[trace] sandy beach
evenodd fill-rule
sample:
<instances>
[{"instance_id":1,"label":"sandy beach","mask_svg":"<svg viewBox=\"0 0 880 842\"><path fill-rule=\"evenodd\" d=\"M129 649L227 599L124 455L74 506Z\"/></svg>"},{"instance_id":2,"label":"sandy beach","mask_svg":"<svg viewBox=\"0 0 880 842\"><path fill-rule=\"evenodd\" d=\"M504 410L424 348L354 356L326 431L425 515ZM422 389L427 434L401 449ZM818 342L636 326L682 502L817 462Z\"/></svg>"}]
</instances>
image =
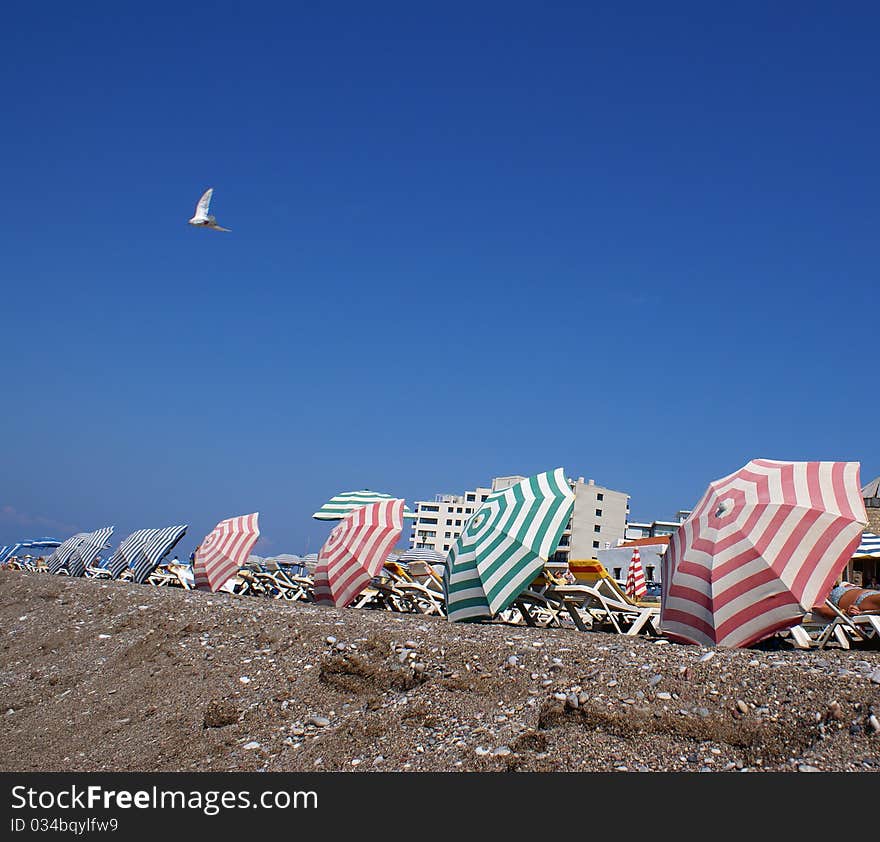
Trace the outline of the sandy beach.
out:
<instances>
[{"instance_id":1,"label":"sandy beach","mask_svg":"<svg viewBox=\"0 0 880 842\"><path fill-rule=\"evenodd\" d=\"M6 570L0 571L0 709L5 727L0 766L4 771L314 771L319 770L510 771L868 771L880 769L880 739L873 714L880 711L880 653L877 649L798 651L781 642L758 649L710 649L608 634L471 624L379 611L325 608L321 606Z\"/></svg>"}]
</instances>

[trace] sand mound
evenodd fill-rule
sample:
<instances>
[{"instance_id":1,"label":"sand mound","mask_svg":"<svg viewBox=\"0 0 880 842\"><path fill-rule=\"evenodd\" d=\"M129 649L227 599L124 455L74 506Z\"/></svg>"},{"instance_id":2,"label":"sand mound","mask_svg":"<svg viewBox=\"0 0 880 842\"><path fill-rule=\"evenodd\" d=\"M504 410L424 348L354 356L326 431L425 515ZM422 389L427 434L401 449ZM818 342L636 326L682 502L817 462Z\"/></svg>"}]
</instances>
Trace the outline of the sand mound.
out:
<instances>
[{"instance_id":1,"label":"sand mound","mask_svg":"<svg viewBox=\"0 0 880 842\"><path fill-rule=\"evenodd\" d=\"M187 771L442 770L880 770L880 736L874 732L880 712L880 653L875 649L800 652L782 644L757 650L712 650L597 633L449 623L445 620L367 610L336 610L319 606L0 570L0 710L6 734L0 744L0 768L6 771L53 770Z\"/></svg>"}]
</instances>

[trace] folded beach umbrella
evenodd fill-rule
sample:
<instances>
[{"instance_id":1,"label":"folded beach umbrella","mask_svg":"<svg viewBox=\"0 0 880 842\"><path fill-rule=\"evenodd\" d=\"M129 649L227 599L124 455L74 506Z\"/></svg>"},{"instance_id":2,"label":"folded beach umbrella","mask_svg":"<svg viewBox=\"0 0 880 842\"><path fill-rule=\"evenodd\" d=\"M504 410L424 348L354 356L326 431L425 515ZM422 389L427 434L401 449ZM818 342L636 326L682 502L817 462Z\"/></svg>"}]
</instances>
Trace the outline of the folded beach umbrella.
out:
<instances>
[{"instance_id":1,"label":"folded beach umbrella","mask_svg":"<svg viewBox=\"0 0 880 842\"><path fill-rule=\"evenodd\" d=\"M132 573L133 582L144 583L162 560L186 533L188 525L182 524L163 528L150 530L146 540L129 562Z\"/></svg>"},{"instance_id":2,"label":"folded beach umbrella","mask_svg":"<svg viewBox=\"0 0 880 842\"><path fill-rule=\"evenodd\" d=\"M859 488L859 462L789 462L755 459L736 472L712 483L694 511L672 537L662 560L660 629L672 639L703 645L746 647L800 622L807 611L824 600L860 542L867 515Z\"/></svg>"},{"instance_id":3,"label":"folded beach umbrella","mask_svg":"<svg viewBox=\"0 0 880 842\"><path fill-rule=\"evenodd\" d=\"M110 526L95 531L86 535L73 551L67 561L67 568L70 575L80 577L85 574L86 566L91 564L100 552L109 547L109 540L115 528Z\"/></svg>"},{"instance_id":4,"label":"folded beach umbrella","mask_svg":"<svg viewBox=\"0 0 880 842\"><path fill-rule=\"evenodd\" d=\"M628 569L625 591L626 595L632 599L637 601L643 598L647 592L647 588L643 568L641 562L639 548L634 546L631 560Z\"/></svg>"},{"instance_id":5,"label":"folded beach umbrella","mask_svg":"<svg viewBox=\"0 0 880 842\"><path fill-rule=\"evenodd\" d=\"M66 567L70 557L79 545L90 533L78 533L61 543L46 561L47 568L50 573L57 573Z\"/></svg>"},{"instance_id":6,"label":"folded beach umbrella","mask_svg":"<svg viewBox=\"0 0 880 842\"><path fill-rule=\"evenodd\" d=\"M335 527L319 552L314 575L314 591L316 602L342 607L347 607L380 571L402 532L404 501L400 499L388 499L355 508Z\"/></svg>"},{"instance_id":7,"label":"folded beach umbrella","mask_svg":"<svg viewBox=\"0 0 880 842\"><path fill-rule=\"evenodd\" d=\"M448 619L452 621L491 617L508 607L536 576L556 549L573 509L574 497L561 467L524 480L502 491L492 493L470 518L449 553L444 574L444 585Z\"/></svg>"},{"instance_id":8,"label":"folded beach umbrella","mask_svg":"<svg viewBox=\"0 0 880 842\"><path fill-rule=\"evenodd\" d=\"M387 494L366 490L360 490L336 495L313 514L313 518L320 520L340 520L357 508L379 502L397 499ZM410 519L416 516L404 505L404 518Z\"/></svg>"},{"instance_id":9,"label":"folded beach umbrella","mask_svg":"<svg viewBox=\"0 0 880 842\"><path fill-rule=\"evenodd\" d=\"M246 560L259 537L258 512L249 515L234 517L221 521L203 541L196 552L193 567L196 589L218 591L230 577L234 576Z\"/></svg>"}]
</instances>

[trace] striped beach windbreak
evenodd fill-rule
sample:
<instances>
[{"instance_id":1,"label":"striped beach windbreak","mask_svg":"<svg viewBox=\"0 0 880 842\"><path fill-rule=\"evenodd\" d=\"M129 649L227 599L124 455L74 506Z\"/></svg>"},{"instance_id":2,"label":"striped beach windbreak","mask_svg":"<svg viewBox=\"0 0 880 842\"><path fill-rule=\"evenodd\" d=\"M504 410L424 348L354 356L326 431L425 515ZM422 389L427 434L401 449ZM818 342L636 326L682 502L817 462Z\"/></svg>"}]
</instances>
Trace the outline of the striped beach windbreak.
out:
<instances>
[{"instance_id":1,"label":"striped beach windbreak","mask_svg":"<svg viewBox=\"0 0 880 842\"><path fill-rule=\"evenodd\" d=\"M347 492L336 495L313 514L313 518L320 520L340 520L357 508L379 502L397 499L387 494L366 490ZM403 517L409 519L416 517L405 505Z\"/></svg>"},{"instance_id":2,"label":"striped beach windbreak","mask_svg":"<svg viewBox=\"0 0 880 842\"><path fill-rule=\"evenodd\" d=\"M356 508L335 527L319 552L314 575L314 593L316 602L342 607L347 607L381 570L391 550L395 545L402 531L404 500L391 499Z\"/></svg>"},{"instance_id":3,"label":"striped beach windbreak","mask_svg":"<svg viewBox=\"0 0 880 842\"><path fill-rule=\"evenodd\" d=\"M557 546L573 510L574 497L561 467L524 480L504 490L492 493L468 521L447 557L444 580L448 620L453 621L489 618L508 607L539 573Z\"/></svg>"},{"instance_id":4,"label":"striped beach windbreak","mask_svg":"<svg viewBox=\"0 0 880 842\"><path fill-rule=\"evenodd\" d=\"M221 521L203 541L196 552L193 567L195 588L216 592L230 578L234 576L247 559L259 537L258 512L249 515L234 517Z\"/></svg>"},{"instance_id":5,"label":"striped beach windbreak","mask_svg":"<svg viewBox=\"0 0 880 842\"><path fill-rule=\"evenodd\" d=\"M867 516L859 485L859 462L789 462L755 459L736 472L712 483L696 508L672 537L662 560L660 629L672 639L703 645L746 647L801 621L805 613L826 599L835 581L859 545Z\"/></svg>"}]
</instances>

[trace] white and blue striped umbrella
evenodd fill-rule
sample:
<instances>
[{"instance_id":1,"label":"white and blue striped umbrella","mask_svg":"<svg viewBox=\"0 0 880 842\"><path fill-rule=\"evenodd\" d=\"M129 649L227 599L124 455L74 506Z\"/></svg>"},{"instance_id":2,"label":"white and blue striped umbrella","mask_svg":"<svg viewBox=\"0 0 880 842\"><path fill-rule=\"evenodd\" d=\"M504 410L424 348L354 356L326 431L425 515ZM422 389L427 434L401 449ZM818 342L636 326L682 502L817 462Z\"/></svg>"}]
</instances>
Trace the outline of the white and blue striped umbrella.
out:
<instances>
[{"instance_id":1,"label":"white and blue striped umbrella","mask_svg":"<svg viewBox=\"0 0 880 842\"><path fill-rule=\"evenodd\" d=\"M78 544L67 560L68 573L72 576L81 577L85 574L86 567L92 564L99 553L109 547L109 540L115 528L109 525L86 535L82 542Z\"/></svg>"},{"instance_id":2,"label":"white and blue striped umbrella","mask_svg":"<svg viewBox=\"0 0 880 842\"><path fill-rule=\"evenodd\" d=\"M860 544L853 554L853 558L863 557L880 558L880 536L866 531L862 536Z\"/></svg>"},{"instance_id":3,"label":"white and blue striped umbrella","mask_svg":"<svg viewBox=\"0 0 880 842\"><path fill-rule=\"evenodd\" d=\"M14 556L17 557L19 552L24 549L52 549L54 552L62 543L54 538L45 537L34 539L26 539L16 544L0 548L0 564L2 564L9 558Z\"/></svg>"},{"instance_id":4,"label":"white and blue striped umbrella","mask_svg":"<svg viewBox=\"0 0 880 842\"><path fill-rule=\"evenodd\" d=\"M445 555L438 551L428 548L414 548L406 550L396 560L406 565L411 561L425 562L436 570L444 568L446 559Z\"/></svg>"},{"instance_id":5,"label":"white and blue striped umbrella","mask_svg":"<svg viewBox=\"0 0 880 842\"><path fill-rule=\"evenodd\" d=\"M80 544L88 537L89 533L78 533L61 543L47 560L47 568L50 573L58 573L67 566L69 558Z\"/></svg>"},{"instance_id":6,"label":"white and blue striped umbrella","mask_svg":"<svg viewBox=\"0 0 880 842\"><path fill-rule=\"evenodd\" d=\"M106 569L114 579L119 577L126 568L130 567L155 530L151 529L141 529L130 534L122 541L106 564Z\"/></svg>"},{"instance_id":7,"label":"white and blue striped umbrella","mask_svg":"<svg viewBox=\"0 0 880 842\"><path fill-rule=\"evenodd\" d=\"M143 583L159 564L164 557L181 539L185 534L188 528L187 523L163 528L151 530L151 534L145 544L139 551L131 566L134 582Z\"/></svg>"}]
</instances>

